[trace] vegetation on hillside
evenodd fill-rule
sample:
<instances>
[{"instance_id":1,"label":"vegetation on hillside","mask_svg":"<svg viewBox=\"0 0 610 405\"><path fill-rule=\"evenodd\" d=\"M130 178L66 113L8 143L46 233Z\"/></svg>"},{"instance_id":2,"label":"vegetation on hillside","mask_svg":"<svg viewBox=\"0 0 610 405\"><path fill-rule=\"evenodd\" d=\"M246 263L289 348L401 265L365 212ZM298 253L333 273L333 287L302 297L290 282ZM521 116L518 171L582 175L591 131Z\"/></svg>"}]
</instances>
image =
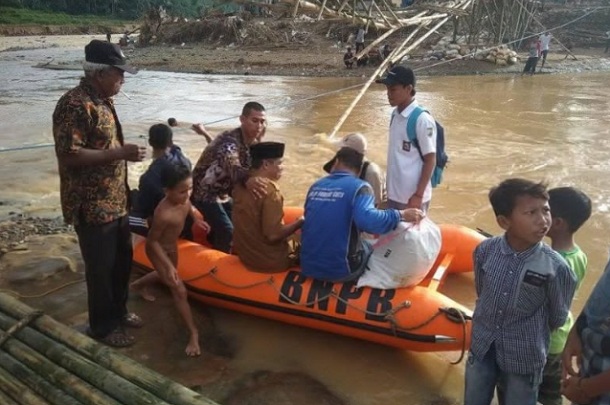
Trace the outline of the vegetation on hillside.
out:
<instances>
[{"instance_id":1,"label":"vegetation on hillside","mask_svg":"<svg viewBox=\"0 0 610 405\"><path fill-rule=\"evenodd\" d=\"M71 15L64 13L39 10L34 10L22 8L0 7L0 24L21 24L25 25L29 24L38 25L77 25L81 26L90 25L103 25L112 26L125 24L125 20L113 19L109 17L104 17L93 15Z\"/></svg>"},{"instance_id":2,"label":"vegetation on hillside","mask_svg":"<svg viewBox=\"0 0 610 405\"><path fill-rule=\"evenodd\" d=\"M115 19L136 19L152 8L162 7L171 15L177 16L192 17L199 16L203 10L215 7L216 3L221 3L221 0L107 0L103 1L95 0L0 0L0 7L8 7L64 13L72 15L90 15L103 16Z\"/></svg>"}]
</instances>

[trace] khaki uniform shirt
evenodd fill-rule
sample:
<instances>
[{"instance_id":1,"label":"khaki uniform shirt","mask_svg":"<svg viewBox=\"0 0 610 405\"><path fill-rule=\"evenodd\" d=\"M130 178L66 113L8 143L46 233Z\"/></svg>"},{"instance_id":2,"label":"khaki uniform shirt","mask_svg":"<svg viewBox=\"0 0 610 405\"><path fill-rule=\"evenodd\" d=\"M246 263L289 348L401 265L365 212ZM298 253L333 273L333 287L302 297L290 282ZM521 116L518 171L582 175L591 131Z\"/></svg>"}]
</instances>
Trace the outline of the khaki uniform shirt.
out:
<instances>
[{"instance_id":1,"label":"khaki uniform shirt","mask_svg":"<svg viewBox=\"0 0 610 405\"><path fill-rule=\"evenodd\" d=\"M232 217L234 226L233 241L234 250L244 264L251 269L262 272L275 272L288 269L291 265L289 256L291 251L288 241L284 240L274 243L269 242L269 235L276 234L284 224L283 217L283 197L276 183L270 182L267 188L267 196L257 199L241 184L236 185L233 190L233 197L234 203Z\"/></svg>"}]
</instances>

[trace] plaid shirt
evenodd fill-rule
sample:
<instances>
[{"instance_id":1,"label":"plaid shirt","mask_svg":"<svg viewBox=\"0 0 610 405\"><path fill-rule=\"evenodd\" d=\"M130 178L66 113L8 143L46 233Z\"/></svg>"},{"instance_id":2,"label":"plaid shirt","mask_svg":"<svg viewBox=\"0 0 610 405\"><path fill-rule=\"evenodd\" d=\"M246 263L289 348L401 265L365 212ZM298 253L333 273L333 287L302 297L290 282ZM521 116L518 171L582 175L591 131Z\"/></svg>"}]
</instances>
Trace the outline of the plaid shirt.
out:
<instances>
[{"instance_id":1,"label":"plaid shirt","mask_svg":"<svg viewBox=\"0 0 610 405\"><path fill-rule=\"evenodd\" d=\"M497 364L502 371L522 375L542 372L548 351L550 331L558 328L565 322L576 286L576 277L565 261L547 245L541 242L522 252L515 252L507 242L505 236L498 236L485 241L477 247L474 254L476 291L478 296L473 317L471 352L478 360L483 358L493 343L495 347Z\"/></svg>"}]
</instances>

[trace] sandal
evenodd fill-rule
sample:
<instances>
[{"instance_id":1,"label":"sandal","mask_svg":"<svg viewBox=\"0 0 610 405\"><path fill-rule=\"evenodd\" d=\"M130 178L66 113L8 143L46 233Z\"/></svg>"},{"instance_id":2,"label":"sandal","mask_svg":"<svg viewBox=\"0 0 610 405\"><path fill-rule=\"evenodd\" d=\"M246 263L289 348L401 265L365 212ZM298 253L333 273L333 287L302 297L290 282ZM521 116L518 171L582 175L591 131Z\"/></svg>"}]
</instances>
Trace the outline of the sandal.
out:
<instances>
[{"instance_id":1,"label":"sandal","mask_svg":"<svg viewBox=\"0 0 610 405\"><path fill-rule=\"evenodd\" d=\"M122 348L132 346L135 342L135 338L125 333L122 328L117 328L103 338L97 338L98 341L108 346L118 348Z\"/></svg>"},{"instance_id":2,"label":"sandal","mask_svg":"<svg viewBox=\"0 0 610 405\"><path fill-rule=\"evenodd\" d=\"M136 328L140 328L142 327L144 323L141 317L134 313L126 313L121 320L121 324L126 327Z\"/></svg>"}]
</instances>

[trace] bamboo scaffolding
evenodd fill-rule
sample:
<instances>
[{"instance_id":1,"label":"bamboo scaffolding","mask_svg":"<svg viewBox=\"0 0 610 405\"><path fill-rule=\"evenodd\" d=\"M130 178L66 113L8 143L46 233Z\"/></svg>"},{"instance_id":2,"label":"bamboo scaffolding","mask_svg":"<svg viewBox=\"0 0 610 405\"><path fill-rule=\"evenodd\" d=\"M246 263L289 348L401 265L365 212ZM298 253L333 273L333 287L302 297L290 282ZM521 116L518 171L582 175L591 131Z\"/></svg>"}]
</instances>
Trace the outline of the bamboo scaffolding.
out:
<instances>
[{"instance_id":1,"label":"bamboo scaffolding","mask_svg":"<svg viewBox=\"0 0 610 405\"><path fill-rule=\"evenodd\" d=\"M42 397L52 405L82 405L82 403L73 398L57 387L51 384L30 368L26 366L19 361L8 354L0 351L0 363L4 369L35 392Z\"/></svg>"},{"instance_id":2,"label":"bamboo scaffolding","mask_svg":"<svg viewBox=\"0 0 610 405\"><path fill-rule=\"evenodd\" d=\"M121 405L121 404L91 385L64 369L60 367L28 346L16 339L11 339L5 343L5 351L26 366L36 371L54 385L62 387L65 392L73 397L81 403L89 405L101 404L108 405Z\"/></svg>"},{"instance_id":3,"label":"bamboo scaffolding","mask_svg":"<svg viewBox=\"0 0 610 405\"><path fill-rule=\"evenodd\" d=\"M43 333L50 338L65 345L81 355L114 372L149 392L175 405L219 405L212 401L181 385L176 383L105 346L100 344L45 315L43 315L34 321L29 328ZM31 308L7 294L0 293L0 309L15 319L21 319L31 312Z\"/></svg>"},{"instance_id":4,"label":"bamboo scaffolding","mask_svg":"<svg viewBox=\"0 0 610 405\"><path fill-rule=\"evenodd\" d=\"M327 0L323 0L322 5L321 5L319 13L317 17L317 21L320 21L322 17L323 12L326 6Z\"/></svg>"},{"instance_id":5,"label":"bamboo scaffolding","mask_svg":"<svg viewBox=\"0 0 610 405\"><path fill-rule=\"evenodd\" d=\"M386 0L382 0L382 3L384 6L389 12L398 24L402 26L403 25L401 21L390 5L388 4Z\"/></svg>"},{"instance_id":6,"label":"bamboo scaffolding","mask_svg":"<svg viewBox=\"0 0 610 405\"><path fill-rule=\"evenodd\" d=\"M555 37L553 35L552 39L556 42L570 55L571 55L574 60L578 60L576 56L563 44ZM537 19L533 13L526 9L527 12L530 13L534 21L540 25L545 31L547 29L546 28L539 19ZM524 7L521 1L517 0L517 2L521 5L522 9Z\"/></svg>"},{"instance_id":7,"label":"bamboo scaffolding","mask_svg":"<svg viewBox=\"0 0 610 405\"><path fill-rule=\"evenodd\" d=\"M74 352L64 345L31 328L27 327L15 333L16 337L25 344L33 348L58 365L68 370L88 383L105 392L109 393L120 402L127 404L142 404L171 405L111 371ZM0 312L0 329L7 330L14 324L14 319Z\"/></svg>"},{"instance_id":8,"label":"bamboo scaffolding","mask_svg":"<svg viewBox=\"0 0 610 405\"><path fill-rule=\"evenodd\" d=\"M353 109L357 104L364 94L379 75L389 64L392 56L394 54L406 44L424 25L430 22L424 22L421 26L416 28L410 35L400 46L395 48L390 55L386 58L369 78L343 114L333 128L329 136L330 139L333 139L345 121L351 113Z\"/></svg>"},{"instance_id":9,"label":"bamboo scaffolding","mask_svg":"<svg viewBox=\"0 0 610 405\"><path fill-rule=\"evenodd\" d=\"M406 49L400 52L396 57L392 58L392 63L398 62L408 54L412 50L424 41L428 37L435 32L452 17L449 16L444 19L440 21L432 28ZM467 8L472 2L474 0L468 0L461 5L455 6L463 9Z\"/></svg>"},{"instance_id":10,"label":"bamboo scaffolding","mask_svg":"<svg viewBox=\"0 0 610 405\"><path fill-rule=\"evenodd\" d=\"M0 367L0 389L10 397L17 403L21 405L48 405L48 402L37 395L24 384L19 381L5 370Z\"/></svg>"},{"instance_id":11,"label":"bamboo scaffolding","mask_svg":"<svg viewBox=\"0 0 610 405\"><path fill-rule=\"evenodd\" d=\"M382 18L387 25L393 28L394 26L385 15L381 10L377 4L374 0L372 0L372 7L373 5Z\"/></svg>"},{"instance_id":12,"label":"bamboo scaffolding","mask_svg":"<svg viewBox=\"0 0 610 405\"><path fill-rule=\"evenodd\" d=\"M395 48L390 55L386 58L369 78L352 101L346 110L335 125L329 134L329 138L333 139L339 130L351 113L354 108L371 85L379 75L390 63L394 63L401 60L405 55L421 43L425 39L449 20L450 16L446 16L441 20L435 26L405 50L402 50L412 38L423 28L430 23L429 21L425 21L416 28L400 46ZM468 0L455 6L458 8L462 10L469 6L473 0Z\"/></svg>"}]
</instances>

